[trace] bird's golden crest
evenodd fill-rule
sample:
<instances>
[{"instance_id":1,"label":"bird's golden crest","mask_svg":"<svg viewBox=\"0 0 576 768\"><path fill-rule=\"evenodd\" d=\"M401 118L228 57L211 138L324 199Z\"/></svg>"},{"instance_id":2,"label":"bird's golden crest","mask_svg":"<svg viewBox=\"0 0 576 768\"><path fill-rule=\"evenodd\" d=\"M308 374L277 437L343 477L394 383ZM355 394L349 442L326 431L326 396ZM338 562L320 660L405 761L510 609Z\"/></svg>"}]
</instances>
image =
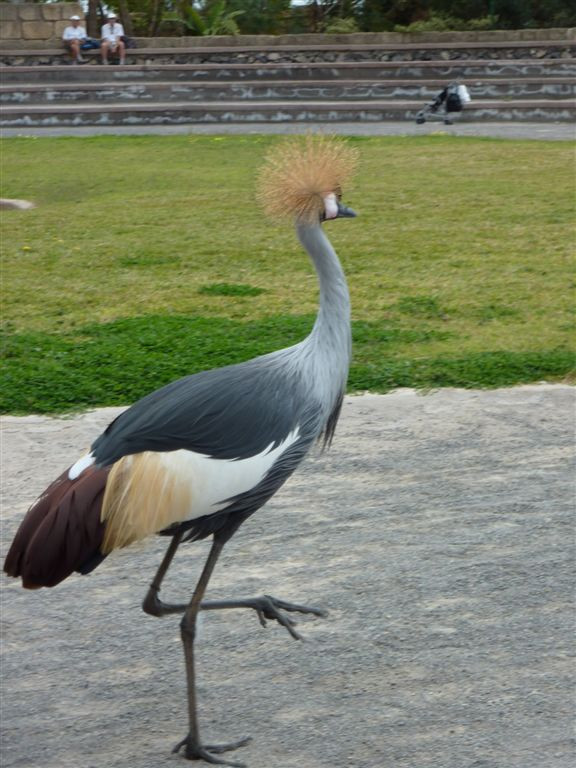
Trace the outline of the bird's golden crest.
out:
<instances>
[{"instance_id":1,"label":"bird's golden crest","mask_svg":"<svg viewBox=\"0 0 576 768\"><path fill-rule=\"evenodd\" d=\"M273 147L259 176L258 198L267 213L274 217L290 216L309 221L317 220L324 210L324 200L327 194L341 191L342 186L354 173L357 163L358 154L355 148L337 138L318 135L309 135L304 138L291 139Z\"/></svg>"}]
</instances>

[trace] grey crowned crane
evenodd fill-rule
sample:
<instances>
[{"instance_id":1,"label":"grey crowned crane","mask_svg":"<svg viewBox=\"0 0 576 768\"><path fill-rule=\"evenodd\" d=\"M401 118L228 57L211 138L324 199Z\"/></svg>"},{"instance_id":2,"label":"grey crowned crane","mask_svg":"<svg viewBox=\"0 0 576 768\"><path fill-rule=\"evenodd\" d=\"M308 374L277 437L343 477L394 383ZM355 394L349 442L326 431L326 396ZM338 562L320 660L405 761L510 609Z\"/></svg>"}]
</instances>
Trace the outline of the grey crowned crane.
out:
<instances>
[{"instance_id":1,"label":"grey crowned crane","mask_svg":"<svg viewBox=\"0 0 576 768\"><path fill-rule=\"evenodd\" d=\"M345 393L351 350L349 295L345 278L335 251L323 231L322 222L356 214L340 202L341 186L353 169L356 152L336 139L309 136L306 140L278 145L261 174L260 198L273 216L289 214L294 219L297 235L316 268L320 289L319 310L311 333L300 343L245 362L184 377L148 395L120 414L93 443L90 450L53 482L28 511L17 532L4 564L7 575L21 578L24 588L53 587L74 572L89 573L111 552L157 532L172 538L142 606L152 616L183 612L181 628L187 679L189 721L188 734L173 750L184 748L184 757L225 765L242 765L216 756L247 742L207 747L200 740L197 713L194 654L197 613L201 610L252 608L262 622L276 620L298 639L290 612L322 614L318 609L289 603L267 596L242 600L204 600L205 591L222 548L238 527L282 486L316 441L331 442ZM179 544L212 536L212 546L189 604L164 604L158 596L162 582Z\"/></svg>"}]
</instances>

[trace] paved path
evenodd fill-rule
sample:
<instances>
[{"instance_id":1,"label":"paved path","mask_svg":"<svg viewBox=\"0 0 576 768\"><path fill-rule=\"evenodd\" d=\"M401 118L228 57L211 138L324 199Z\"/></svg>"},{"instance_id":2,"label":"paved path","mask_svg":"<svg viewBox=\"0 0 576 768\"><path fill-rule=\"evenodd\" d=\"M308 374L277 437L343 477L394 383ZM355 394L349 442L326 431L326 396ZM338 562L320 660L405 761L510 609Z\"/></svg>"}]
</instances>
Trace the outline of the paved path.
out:
<instances>
[{"instance_id":1,"label":"paved path","mask_svg":"<svg viewBox=\"0 0 576 768\"><path fill-rule=\"evenodd\" d=\"M255 737L241 755L251 768L572 768L575 760L571 731L574 716L572 579L574 387L542 385L492 391L445 390L421 396L405 389L385 396L348 397L332 451L310 459L270 504L245 524L231 541L211 585L211 596L268 593L329 608L328 619L303 619L299 627L309 642L296 643L277 625L262 629L254 616L241 612L206 616L200 641L200 699L204 732L209 739ZM89 577L73 577L56 589L26 592L16 583L2 578L3 768L157 768L189 765L169 750L185 734L184 681L177 618L151 619L138 607L165 542L157 539L113 555ZM107 409L71 418L7 417L3 423L4 510L3 553L29 501L91 440L119 409ZM188 595L205 549L198 544L184 547L165 585L168 599Z\"/></svg>"},{"instance_id":2,"label":"paved path","mask_svg":"<svg viewBox=\"0 0 576 768\"><path fill-rule=\"evenodd\" d=\"M477 136L516 139L571 140L576 139L576 129L572 124L566 123L462 123L447 127L440 121L428 122L421 126L409 121L400 122L363 123L327 123L322 125L307 123L287 123L199 124L156 126L112 127L90 126L75 128L24 128L2 129L1 136L7 138L17 136L82 136L105 135L171 135L194 134L222 135L229 134L243 135L256 134L295 134L321 130L325 132L343 135L363 135L376 136L399 135L426 135L440 132L456 136Z\"/></svg>"}]
</instances>

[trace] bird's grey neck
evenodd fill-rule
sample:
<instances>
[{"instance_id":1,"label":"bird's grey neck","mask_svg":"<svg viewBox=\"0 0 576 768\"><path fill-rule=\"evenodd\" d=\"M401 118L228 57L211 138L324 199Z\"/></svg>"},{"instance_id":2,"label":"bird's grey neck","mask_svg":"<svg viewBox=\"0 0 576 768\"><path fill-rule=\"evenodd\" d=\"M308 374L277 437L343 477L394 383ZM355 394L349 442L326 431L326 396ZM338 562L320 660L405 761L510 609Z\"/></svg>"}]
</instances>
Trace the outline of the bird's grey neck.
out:
<instances>
[{"instance_id":1,"label":"bird's grey neck","mask_svg":"<svg viewBox=\"0 0 576 768\"><path fill-rule=\"evenodd\" d=\"M318 315L312 331L305 343L313 352L316 359L322 359L324 367L330 367L334 384L338 387L345 386L351 354L350 321L350 302L348 289L345 277L337 255L319 223L314 225L297 223L297 233L300 241L313 261L319 280L320 295Z\"/></svg>"}]
</instances>

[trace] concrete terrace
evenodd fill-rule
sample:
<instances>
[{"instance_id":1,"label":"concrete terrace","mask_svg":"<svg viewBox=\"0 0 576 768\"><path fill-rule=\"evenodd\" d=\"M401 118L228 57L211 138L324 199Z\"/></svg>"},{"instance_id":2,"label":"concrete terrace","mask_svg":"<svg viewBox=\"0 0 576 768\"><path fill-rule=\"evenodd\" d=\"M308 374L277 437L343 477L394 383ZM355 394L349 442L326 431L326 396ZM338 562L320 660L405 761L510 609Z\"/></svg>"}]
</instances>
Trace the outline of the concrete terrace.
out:
<instances>
[{"instance_id":1,"label":"concrete terrace","mask_svg":"<svg viewBox=\"0 0 576 768\"><path fill-rule=\"evenodd\" d=\"M461 39L391 40L380 35L214 38L209 45L203 38L137 39L137 47L129 50L126 66L101 67L98 51L88 52L86 66L71 66L58 43L49 47L36 44L17 49L8 44L0 50L1 106L0 126L9 131L25 129L144 128L207 126L216 131L227 126L295 126L321 123L335 129L347 124L374 127L391 122L411 124L419 110L432 100L449 81L465 82L473 99L459 118L461 126L490 122L571 124L576 116L574 76L576 72L576 45L572 30L547 31L532 31L534 39Z\"/></svg>"}]
</instances>

